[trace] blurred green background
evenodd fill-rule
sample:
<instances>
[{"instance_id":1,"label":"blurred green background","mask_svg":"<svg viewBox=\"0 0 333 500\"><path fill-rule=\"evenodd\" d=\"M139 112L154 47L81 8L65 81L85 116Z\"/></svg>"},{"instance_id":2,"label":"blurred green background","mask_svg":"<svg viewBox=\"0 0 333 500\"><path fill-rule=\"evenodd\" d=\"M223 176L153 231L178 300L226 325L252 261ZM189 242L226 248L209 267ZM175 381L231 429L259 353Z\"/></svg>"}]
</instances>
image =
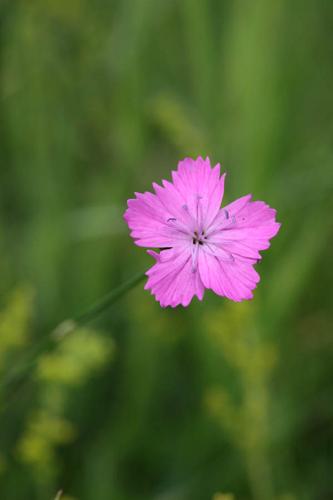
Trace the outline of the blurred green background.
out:
<instances>
[{"instance_id":1,"label":"blurred green background","mask_svg":"<svg viewBox=\"0 0 333 500\"><path fill-rule=\"evenodd\" d=\"M333 498L333 316L332 298L333 190L333 4L331 0L28 0L2 0L0 4L0 146L1 150L0 211L0 500L54 499L71 500L329 500ZM150 190L152 182L168 177L180 158L200 155L222 162L227 174L226 201L250 193L277 208L282 227L259 267L262 279L253 301L235 305L208 292L201 304L195 299L188 309L163 310L140 284L100 318L40 355L24 376L10 378L55 325L89 306L94 300L153 263L151 257L131 242L122 215L134 191Z\"/></svg>"}]
</instances>

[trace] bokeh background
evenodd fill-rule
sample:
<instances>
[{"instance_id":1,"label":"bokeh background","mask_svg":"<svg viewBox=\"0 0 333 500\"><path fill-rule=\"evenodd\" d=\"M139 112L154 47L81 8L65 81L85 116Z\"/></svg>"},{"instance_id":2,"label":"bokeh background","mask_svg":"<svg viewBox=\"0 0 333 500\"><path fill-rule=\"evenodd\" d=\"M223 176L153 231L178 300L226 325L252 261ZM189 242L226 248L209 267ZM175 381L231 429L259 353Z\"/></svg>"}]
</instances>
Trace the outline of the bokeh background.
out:
<instances>
[{"instance_id":1,"label":"bokeh background","mask_svg":"<svg viewBox=\"0 0 333 500\"><path fill-rule=\"evenodd\" d=\"M57 498L83 500L327 500L333 499L333 309L332 305L333 183L333 3L329 0L6 0L0 2L0 278L0 499L5 500L44 500ZM151 257L131 242L122 215L132 192L150 190L152 182L168 177L180 158L200 155L222 162L227 174L226 201L250 192L277 209L282 228L260 265L261 282L252 301L236 305L207 292L202 304L195 299L188 309L163 310L140 284L103 315L47 350L38 349L39 344L60 321L85 309L98 298L153 263Z\"/></svg>"}]
</instances>

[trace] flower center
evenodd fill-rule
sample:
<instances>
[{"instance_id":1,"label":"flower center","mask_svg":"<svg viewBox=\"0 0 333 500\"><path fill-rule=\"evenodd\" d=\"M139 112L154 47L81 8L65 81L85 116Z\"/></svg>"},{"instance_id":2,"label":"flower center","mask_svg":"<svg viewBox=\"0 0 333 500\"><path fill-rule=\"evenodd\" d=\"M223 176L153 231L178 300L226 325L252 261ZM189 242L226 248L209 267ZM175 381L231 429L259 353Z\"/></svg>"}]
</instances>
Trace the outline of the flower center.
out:
<instances>
[{"instance_id":1,"label":"flower center","mask_svg":"<svg viewBox=\"0 0 333 500\"><path fill-rule=\"evenodd\" d=\"M199 231L195 230L193 234L192 241L193 245L199 244L197 245L202 245L204 244L207 237L205 234L204 230L201 231L199 235Z\"/></svg>"}]
</instances>

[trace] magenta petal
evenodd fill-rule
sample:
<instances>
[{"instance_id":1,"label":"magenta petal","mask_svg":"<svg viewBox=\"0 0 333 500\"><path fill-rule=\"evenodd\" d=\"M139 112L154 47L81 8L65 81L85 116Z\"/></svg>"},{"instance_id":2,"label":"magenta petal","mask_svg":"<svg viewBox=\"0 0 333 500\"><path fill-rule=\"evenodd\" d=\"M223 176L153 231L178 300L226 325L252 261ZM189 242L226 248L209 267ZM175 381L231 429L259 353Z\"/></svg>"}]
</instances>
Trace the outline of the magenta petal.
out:
<instances>
[{"instance_id":1,"label":"magenta petal","mask_svg":"<svg viewBox=\"0 0 333 500\"><path fill-rule=\"evenodd\" d=\"M145 247L153 247L157 248L174 246L174 243L185 238L168 223L169 218L172 217L172 212L167 210L158 197L151 193L147 192L145 193L135 193L137 198L128 200L128 207L124 215L124 217L131 231L131 235L137 245Z\"/></svg>"},{"instance_id":2,"label":"magenta petal","mask_svg":"<svg viewBox=\"0 0 333 500\"><path fill-rule=\"evenodd\" d=\"M188 158L179 162L177 171L172 172L173 183L178 192L181 194L193 217L203 219L198 223L202 222L207 227L215 217L220 208L224 192L224 182L225 174L220 178L220 165L218 164L212 169L209 159L204 160L200 157L195 160Z\"/></svg>"},{"instance_id":3,"label":"magenta petal","mask_svg":"<svg viewBox=\"0 0 333 500\"><path fill-rule=\"evenodd\" d=\"M204 293L204 288L199 273L192 271L191 258L189 252L171 249L162 251L160 254L154 255L150 252L149 253L155 257L157 261L154 266L147 271L148 279L144 289L150 289L151 292L160 303L163 308L168 306L175 307L178 305L188 306L195 294L201 301Z\"/></svg>"},{"instance_id":4,"label":"magenta petal","mask_svg":"<svg viewBox=\"0 0 333 500\"><path fill-rule=\"evenodd\" d=\"M269 240L275 236L280 228L280 224L275 221L276 211L263 202L259 201L251 202L249 197L243 197L230 204L222 209L218 216L222 220L225 216L227 210L231 223L225 230L215 232L211 237L215 244L237 256L239 256L254 260L262 259L259 251L269 248L270 244Z\"/></svg>"},{"instance_id":5,"label":"magenta petal","mask_svg":"<svg viewBox=\"0 0 333 500\"><path fill-rule=\"evenodd\" d=\"M217 294L228 298L235 301L241 301L245 299L251 299L253 296L252 291L256 286L260 278L251 265L240 261L236 259L232 262L225 262L212 255L205 252L200 252L198 260L200 276L205 287L211 289Z\"/></svg>"},{"instance_id":6,"label":"magenta petal","mask_svg":"<svg viewBox=\"0 0 333 500\"><path fill-rule=\"evenodd\" d=\"M250 200L251 200L252 196L253 195L249 194L237 199L226 206L223 208L228 211L231 216L236 216L239 212L242 209L247 205Z\"/></svg>"}]
</instances>

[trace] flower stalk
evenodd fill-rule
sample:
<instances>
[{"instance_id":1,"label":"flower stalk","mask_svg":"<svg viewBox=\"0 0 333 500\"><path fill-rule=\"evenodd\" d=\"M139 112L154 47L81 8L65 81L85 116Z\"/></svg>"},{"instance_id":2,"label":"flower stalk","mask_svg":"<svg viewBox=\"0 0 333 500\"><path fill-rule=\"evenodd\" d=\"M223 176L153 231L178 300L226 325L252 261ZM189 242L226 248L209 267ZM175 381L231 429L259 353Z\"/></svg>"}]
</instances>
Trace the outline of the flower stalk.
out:
<instances>
[{"instance_id":1,"label":"flower stalk","mask_svg":"<svg viewBox=\"0 0 333 500\"><path fill-rule=\"evenodd\" d=\"M1 382L0 387L1 391L14 383L18 383L27 373L31 369L35 366L40 354L51 349L53 345L62 340L78 328L81 327L94 320L111 307L116 302L145 278L145 273L142 272L135 275L97 301L85 311L72 318L67 319L63 321L47 335L42 338L30 351L23 362L9 373Z\"/></svg>"}]
</instances>

